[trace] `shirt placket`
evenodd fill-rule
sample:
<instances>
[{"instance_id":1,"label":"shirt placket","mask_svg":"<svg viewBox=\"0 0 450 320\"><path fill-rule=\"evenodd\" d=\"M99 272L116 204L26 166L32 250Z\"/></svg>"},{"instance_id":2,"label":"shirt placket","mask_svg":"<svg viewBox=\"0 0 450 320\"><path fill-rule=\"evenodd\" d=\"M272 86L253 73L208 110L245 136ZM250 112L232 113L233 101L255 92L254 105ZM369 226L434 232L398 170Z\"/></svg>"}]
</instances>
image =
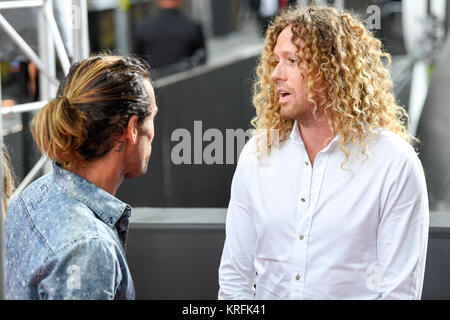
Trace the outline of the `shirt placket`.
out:
<instances>
[{"instance_id":1,"label":"shirt placket","mask_svg":"<svg viewBox=\"0 0 450 320\"><path fill-rule=\"evenodd\" d=\"M318 153L315 160L313 168L307 156L305 156L302 165L304 168L301 180L300 189L298 211L295 244L293 269L291 277L293 282L291 296L292 299L303 299L304 295L304 288L306 273L306 267L308 248L308 240L310 233L313 214L317 203L326 165L327 155L322 153Z\"/></svg>"},{"instance_id":2,"label":"shirt placket","mask_svg":"<svg viewBox=\"0 0 450 320\"><path fill-rule=\"evenodd\" d=\"M129 219L131 212L131 210L128 206L119 220L116 224L114 229L122 245L123 252L125 253L126 248L128 231Z\"/></svg>"}]
</instances>

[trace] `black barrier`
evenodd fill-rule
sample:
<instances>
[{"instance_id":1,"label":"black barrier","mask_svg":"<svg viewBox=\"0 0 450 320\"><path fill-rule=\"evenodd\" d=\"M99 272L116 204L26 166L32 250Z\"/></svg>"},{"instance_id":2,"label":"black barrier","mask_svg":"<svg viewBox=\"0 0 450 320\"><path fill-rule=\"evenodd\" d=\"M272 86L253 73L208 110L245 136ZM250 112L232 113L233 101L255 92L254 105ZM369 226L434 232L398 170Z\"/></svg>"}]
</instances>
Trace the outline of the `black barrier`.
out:
<instances>
[{"instance_id":1,"label":"black barrier","mask_svg":"<svg viewBox=\"0 0 450 320\"><path fill-rule=\"evenodd\" d=\"M198 224L184 225L170 224L168 225L131 225L130 230L127 251L127 259L133 279L136 292L136 299L190 299L194 300L201 299L217 299L218 288L218 268L225 237L224 225L212 225Z\"/></svg>"},{"instance_id":2,"label":"black barrier","mask_svg":"<svg viewBox=\"0 0 450 320\"><path fill-rule=\"evenodd\" d=\"M139 208L134 210L131 220L127 248L127 259L135 285L137 299L217 299L218 289L218 271L225 238L225 229L226 209L196 208L189 209L151 208ZM450 299L450 217L449 212L430 212L430 228L423 288L422 295L422 300Z\"/></svg>"},{"instance_id":3,"label":"black barrier","mask_svg":"<svg viewBox=\"0 0 450 320\"><path fill-rule=\"evenodd\" d=\"M179 208L135 208L130 221L130 229L127 242L127 260L129 265L136 291L136 299L217 299L218 288L218 269L225 237L224 223L225 224L226 209L198 208L183 209Z\"/></svg>"},{"instance_id":4,"label":"black barrier","mask_svg":"<svg viewBox=\"0 0 450 320\"><path fill-rule=\"evenodd\" d=\"M245 131L250 129L250 121L254 114L254 109L251 104L252 79L257 57L250 57L212 69L203 68L204 72L198 72L192 71L193 75L171 82L165 82L161 87L155 82L155 91L159 112L155 121L155 138L153 142L148 174L134 179L125 179L118 191L117 197L135 207L226 207L228 203L231 182L237 160L237 138L234 142L235 146L233 164L226 164L226 129L241 129ZM223 134L223 164L206 164L202 157L201 164L194 164L194 143L201 143L202 150L212 142L204 141L202 136L205 131L213 128L217 129ZM181 137L178 141L171 141L171 137L176 129L186 129L191 134L191 164L174 164L171 158L173 148L182 141ZM202 121L195 124L197 132L194 131L194 121ZM198 134L200 124L202 131Z\"/></svg>"},{"instance_id":5,"label":"black barrier","mask_svg":"<svg viewBox=\"0 0 450 320\"><path fill-rule=\"evenodd\" d=\"M450 229L447 229L445 232L437 233L430 232L428 244L427 256L422 298L424 300L450 300L450 254L449 256L450 248Z\"/></svg>"}]
</instances>

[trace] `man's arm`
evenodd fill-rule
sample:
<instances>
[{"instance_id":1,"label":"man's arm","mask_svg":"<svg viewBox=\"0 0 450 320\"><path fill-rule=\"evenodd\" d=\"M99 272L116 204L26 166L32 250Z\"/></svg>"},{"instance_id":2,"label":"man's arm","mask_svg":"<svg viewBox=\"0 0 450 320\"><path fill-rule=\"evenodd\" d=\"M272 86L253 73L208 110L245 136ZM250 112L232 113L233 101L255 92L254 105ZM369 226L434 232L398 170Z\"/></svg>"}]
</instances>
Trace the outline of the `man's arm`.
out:
<instances>
[{"instance_id":1,"label":"man's arm","mask_svg":"<svg viewBox=\"0 0 450 320\"><path fill-rule=\"evenodd\" d=\"M38 294L41 300L110 300L114 299L116 291L120 283L122 276L120 265L116 255L114 245L99 239L88 239L71 244L46 261L42 267L40 272L43 277L38 286Z\"/></svg>"},{"instance_id":2,"label":"man's arm","mask_svg":"<svg viewBox=\"0 0 450 320\"><path fill-rule=\"evenodd\" d=\"M429 214L427 191L423 168L419 161L416 157L404 165L394 184L390 186L378 229L377 242L377 248L380 276L380 282L379 291L381 299L420 299L422 291L428 238Z\"/></svg>"},{"instance_id":3,"label":"man's arm","mask_svg":"<svg viewBox=\"0 0 450 320\"><path fill-rule=\"evenodd\" d=\"M207 52L203 33L203 29L201 24L197 24L195 28L195 32L194 39L192 46L192 55L190 58L192 65L195 66L200 65L206 63L207 59Z\"/></svg>"},{"instance_id":4,"label":"man's arm","mask_svg":"<svg viewBox=\"0 0 450 320\"><path fill-rule=\"evenodd\" d=\"M256 233L253 221L251 207L248 203L248 194L244 184L245 180L243 176L242 166L238 165L233 180L231 191L231 196L226 219L226 238L219 270L219 299L238 300L254 299L253 288L255 277L254 262L256 242Z\"/></svg>"}]
</instances>

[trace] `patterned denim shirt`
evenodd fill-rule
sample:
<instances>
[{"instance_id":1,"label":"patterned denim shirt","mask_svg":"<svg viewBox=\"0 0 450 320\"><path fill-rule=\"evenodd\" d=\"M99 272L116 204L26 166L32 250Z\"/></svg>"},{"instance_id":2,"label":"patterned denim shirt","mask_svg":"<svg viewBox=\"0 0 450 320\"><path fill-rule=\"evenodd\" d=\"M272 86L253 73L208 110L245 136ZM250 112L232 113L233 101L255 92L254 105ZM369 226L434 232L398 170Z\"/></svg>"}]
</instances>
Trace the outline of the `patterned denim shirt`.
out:
<instances>
[{"instance_id":1,"label":"patterned denim shirt","mask_svg":"<svg viewBox=\"0 0 450 320\"><path fill-rule=\"evenodd\" d=\"M7 211L5 223L6 257L6 294L8 299L135 299L134 287L125 256L125 250L131 207L110 194L71 172L63 169L54 164L52 173L46 175L34 182L20 194L13 199Z\"/></svg>"}]
</instances>

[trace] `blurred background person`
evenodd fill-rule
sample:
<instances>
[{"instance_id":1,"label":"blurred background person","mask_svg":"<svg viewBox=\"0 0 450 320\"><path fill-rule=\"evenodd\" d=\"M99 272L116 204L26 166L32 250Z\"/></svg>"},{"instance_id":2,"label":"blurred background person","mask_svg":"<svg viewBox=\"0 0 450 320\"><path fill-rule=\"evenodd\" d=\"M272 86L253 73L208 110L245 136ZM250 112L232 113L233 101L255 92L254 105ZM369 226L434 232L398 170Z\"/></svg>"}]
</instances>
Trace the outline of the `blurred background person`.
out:
<instances>
[{"instance_id":1,"label":"blurred background person","mask_svg":"<svg viewBox=\"0 0 450 320\"><path fill-rule=\"evenodd\" d=\"M156 0L160 10L156 15L144 19L137 25L133 48L134 53L141 56L147 60L155 70L156 76L164 74L168 74L187 69L206 62L206 52L203 32L201 24L192 21L187 18L180 12L181 0Z\"/></svg>"},{"instance_id":2,"label":"blurred background person","mask_svg":"<svg viewBox=\"0 0 450 320\"><path fill-rule=\"evenodd\" d=\"M260 1L258 8L258 18L260 26L261 34L263 36L264 36L270 23L274 18L278 12L279 10L279 5L278 0L260 0L259 3Z\"/></svg>"},{"instance_id":3,"label":"blurred background person","mask_svg":"<svg viewBox=\"0 0 450 320\"><path fill-rule=\"evenodd\" d=\"M275 17L279 10L286 8L289 6L293 6L297 4L297 0L250 0L250 7L257 12L258 19L260 30L261 36L264 36L270 23Z\"/></svg>"}]
</instances>

